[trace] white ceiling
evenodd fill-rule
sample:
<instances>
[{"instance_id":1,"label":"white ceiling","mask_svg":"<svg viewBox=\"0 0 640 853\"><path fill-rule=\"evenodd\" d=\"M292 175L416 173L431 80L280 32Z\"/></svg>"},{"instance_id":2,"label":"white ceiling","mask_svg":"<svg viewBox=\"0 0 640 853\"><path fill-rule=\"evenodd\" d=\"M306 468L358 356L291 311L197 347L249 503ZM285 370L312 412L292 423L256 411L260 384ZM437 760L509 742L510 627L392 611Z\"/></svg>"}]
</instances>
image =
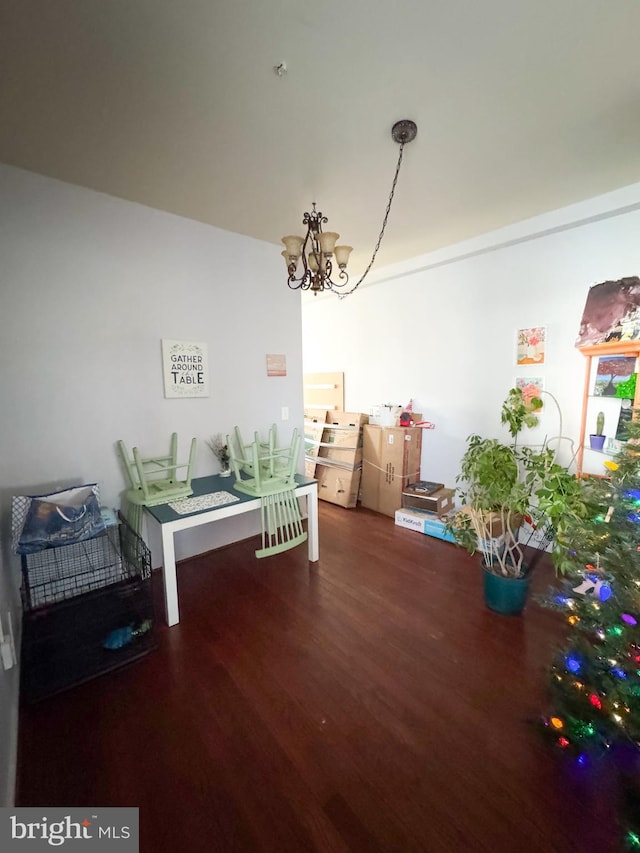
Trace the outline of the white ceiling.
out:
<instances>
[{"instance_id":1,"label":"white ceiling","mask_svg":"<svg viewBox=\"0 0 640 853\"><path fill-rule=\"evenodd\" d=\"M275 243L285 234L302 232L301 217L314 200L344 241L356 247L351 266L367 264L381 225L399 152L389 132L396 119L410 118L418 124L418 138L405 148L403 166L377 266L395 262L640 180L640 0L200 0L4 0L0 6L0 161ZM289 71L279 78L272 68L284 61Z\"/></svg>"}]
</instances>

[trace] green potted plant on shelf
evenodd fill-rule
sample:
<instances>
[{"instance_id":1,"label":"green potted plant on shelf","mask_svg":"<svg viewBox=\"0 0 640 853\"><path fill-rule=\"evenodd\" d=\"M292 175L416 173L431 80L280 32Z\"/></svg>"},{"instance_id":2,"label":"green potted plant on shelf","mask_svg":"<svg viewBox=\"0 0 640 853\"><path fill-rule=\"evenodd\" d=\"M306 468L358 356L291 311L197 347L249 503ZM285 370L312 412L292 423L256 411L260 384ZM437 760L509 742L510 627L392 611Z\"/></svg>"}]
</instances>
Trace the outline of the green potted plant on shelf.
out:
<instances>
[{"instance_id":1,"label":"green potted plant on shelf","mask_svg":"<svg viewBox=\"0 0 640 853\"><path fill-rule=\"evenodd\" d=\"M590 445L591 449L602 450L604 445L605 439L604 428L605 416L603 411L600 411L597 416L596 421L596 432L591 434L590 435Z\"/></svg>"},{"instance_id":2,"label":"green potted plant on shelf","mask_svg":"<svg viewBox=\"0 0 640 853\"><path fill-rule=\"evenodd\" d=\"M518 438L523 428L538 424L538 413L542 406L541 397L524 396L521 389L512 388L502 406L501 420L508 428L512 441L508 443L474 434L469 437L457 482L463 484L460 494L463 506L448 525L457 544L466 548L472 556L479 549L483 555L485 599L490 608L503 613L520 613L526 603L530 581L532 565L525 562L524 543L520 541L519 531L524 519L538 519L553 539L574 512L580 512L580 483L567 469L557 463L553 451L545 445L541 450L518 446Z\"/></svg>"}]
</instances>

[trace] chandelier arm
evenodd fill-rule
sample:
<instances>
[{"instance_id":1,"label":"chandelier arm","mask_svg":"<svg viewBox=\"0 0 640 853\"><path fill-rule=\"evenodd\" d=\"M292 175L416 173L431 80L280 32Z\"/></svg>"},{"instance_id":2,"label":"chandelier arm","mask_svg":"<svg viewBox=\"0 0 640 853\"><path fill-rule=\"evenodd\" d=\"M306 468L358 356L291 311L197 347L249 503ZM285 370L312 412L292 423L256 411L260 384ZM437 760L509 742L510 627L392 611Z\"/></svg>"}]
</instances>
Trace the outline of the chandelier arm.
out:
<instances>
[{"instance_id":1,"label":"chandelier arm","mask_svg":"<svg viewBox=\"0 0 640 853\"><path fill-rule=\"evenodd\" d=\"M289 288L294 290L299 289L307 290L310 285L311 274L310 270L305 265L301 276L297 278L295 277L296 267L293 263L288 267L289 275L287 281Z\"/></svg>"},{"instance_id":2,"label":"chandelier arm","mask_svg":"<svg viewBox=\"0 0 640 853\"><path fill-rule=\"evenodd\" d=\"M363 281L371 269L373 265L385 231L399 175L403 156L405 141L400 142L400 150L396 169L380 233L370 261L363 274L354 286L348 292L340 292L334 291L339 299L343 299L352 294L359 286Z\"/></svg>"}]
</instances>

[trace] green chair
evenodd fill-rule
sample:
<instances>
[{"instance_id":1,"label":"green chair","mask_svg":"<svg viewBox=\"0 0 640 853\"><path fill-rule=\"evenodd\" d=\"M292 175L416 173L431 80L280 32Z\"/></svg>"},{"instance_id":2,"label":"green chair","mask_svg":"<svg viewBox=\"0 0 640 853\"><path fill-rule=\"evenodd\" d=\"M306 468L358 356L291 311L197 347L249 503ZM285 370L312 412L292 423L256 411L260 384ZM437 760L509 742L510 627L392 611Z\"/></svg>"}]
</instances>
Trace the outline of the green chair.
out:
<instances>
[{"instance_id":1,"label":"green chair","mask_svg":"<svg viewBox=\"0 0 640 853\"><path fill-rule=\"evenodd\" d=\"M230 463L236 478L234 488L244 493L257 496L276 492L293 483L295 488L295 476L300 448L301 439L296 428L293 432L291 444L283 448L276 447L276 436L275 427L271 428L267 441L261 441L256 431L254 442L248 445L243 442L237 426L232 437L228 434L226 438L230 456Z\"/></svg>"},{"instance_id":2,"label":"green chair","mask_svg":"<svg viewBox=\"0 0 640 853\"><path fill-rule=\"evenodd\" d=\"M262 449L263 445L260 441L258 432L254 432L254 441L251 443L245 443L241 434L239 427L235 426L233 432L233 442L228 434L226 437L227 445L230 455L230 463L238 479L238 470L244 473L253 478L254 468L253 448L256 444Z\"/></svg>"},{"instance_id":3,"label":"green chair","mask_svg":"<svg viewBox=\"0 0 640 853\"><path fill-rule=\"evenodd\" d=\"M177 460L178 437L176 432L171 435L169 452L166 456L143 457L135 446L130 456L123 441L119 439L117 447L128 483L128 488L125 494L128 505L127 519L137 532L140 532L142 515L141 506L154 506L191 495L193 490L191 485L196 454L197 441L195 437L191 440L189 458L187 462L181 464ZM179 477L178 472L186 468L184 476Z\"/></svg>"},{"instance_id":4,"label":"green chair","mask_svg":"<svg viewBox=\"0 0 640 853\"><path fill-rule=\"evenodd\" d=\"M255 551L255 557L260 558L283 552L299 545L307 540L307 534L303 527L298 500L295 494L296 482L279 492L261 495L262 548Z\"/></svg>"},{"instance_id":5,"label":"green chair","mask_svg":"<svg viewBox=\"0 0 640 853\"><path fill-rule=\"evenodd\" d=\"M293 433L291 444L281 448L277 447L277 435L275 424L270 431L267 441L261 441L256 432L253 444L248 445L243 442L238 427L234 431L234 441L227 435L227 443L230 455L230 462L236 478L233 488L246 494L261 497L262 548L254 553L260 558L285 551L306 541L307 535L303 528L299 505L295 493L296 485L295 476L300 448L301 438L296 428Z\"/></svg>"}]
</instances>

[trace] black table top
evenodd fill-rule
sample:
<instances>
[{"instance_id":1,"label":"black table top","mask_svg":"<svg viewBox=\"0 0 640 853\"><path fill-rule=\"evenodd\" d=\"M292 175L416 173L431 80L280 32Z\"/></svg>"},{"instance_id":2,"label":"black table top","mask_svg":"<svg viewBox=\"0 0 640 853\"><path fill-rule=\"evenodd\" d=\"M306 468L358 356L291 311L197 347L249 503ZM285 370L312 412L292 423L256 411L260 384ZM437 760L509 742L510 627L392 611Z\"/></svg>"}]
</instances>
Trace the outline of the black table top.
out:
<instances>
[{"instance_id":1,"label":"black table top","mask_svg":"<svg viewBox=\"0 0 640 853\"><path fill-rule=\"evenodd\" d=\"M225 477L218 475L210 475L192 479L193 493L188 497L195 497L223 491L231 494L236 500L225 505L257 500L256 497L234 489L235 476ZM170 507L168 503L144 508L161 524L178 520L187 517L204 513L221 507L211 507L180 514ZM312 478L308 478L303 475L296 474L295 479L299 486L309 485L317 481Z\"/></svg>"}]
</instances>

